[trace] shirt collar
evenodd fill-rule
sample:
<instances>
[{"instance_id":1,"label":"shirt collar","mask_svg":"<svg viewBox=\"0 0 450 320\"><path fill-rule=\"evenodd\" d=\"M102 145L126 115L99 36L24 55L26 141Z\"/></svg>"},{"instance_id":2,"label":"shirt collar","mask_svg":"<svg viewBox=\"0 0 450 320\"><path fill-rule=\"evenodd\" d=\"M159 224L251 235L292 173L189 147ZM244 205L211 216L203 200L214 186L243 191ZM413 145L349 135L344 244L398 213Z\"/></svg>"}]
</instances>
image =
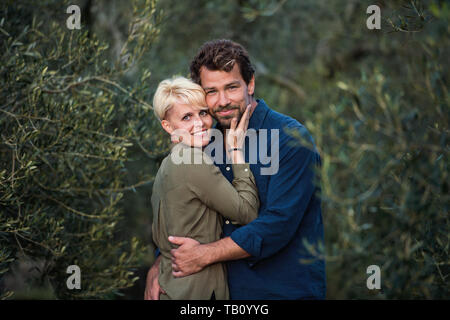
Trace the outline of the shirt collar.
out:
<instances>
[{"instance_id":1,"label":"shirt collar","mask_svg":"<svg viewBox=\"0 0 450 320\"><path fill-rule=\"evenodd\" d=\"M252 128L256 130L262 129L261 128L264 122L266 116L269 110L269 108L266 104L263 99L255 99L258 103L253 112L249 121L249 123L248 128Z\"/></svg>"}]
</instances>

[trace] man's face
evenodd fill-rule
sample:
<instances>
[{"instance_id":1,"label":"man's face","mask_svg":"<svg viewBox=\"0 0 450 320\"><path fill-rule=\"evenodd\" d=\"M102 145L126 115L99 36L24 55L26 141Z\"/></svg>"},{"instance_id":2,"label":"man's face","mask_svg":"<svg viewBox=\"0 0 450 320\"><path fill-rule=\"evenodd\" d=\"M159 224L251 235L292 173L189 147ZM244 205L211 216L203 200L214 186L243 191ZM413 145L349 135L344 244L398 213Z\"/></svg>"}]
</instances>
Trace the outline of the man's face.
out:
<instances>
[{"instance_id":1,"label":"man's face","mask_svg":"<svg viewBox=\"0 0 450 320\"><path fill-rule=\"evenodd\" d=\"M251 96L254 91L254 76L251 80L248 85L247 85L242 77L237 63L235 63L233 68L230 72L220 71L212 71L203 66L200 70L200 74L201 84L206 94L206 102L212 116L221 124L223 128L229 128L232 119L236 117L239 121L247 106L251 101Z\"/></svg>"}]
</instances>

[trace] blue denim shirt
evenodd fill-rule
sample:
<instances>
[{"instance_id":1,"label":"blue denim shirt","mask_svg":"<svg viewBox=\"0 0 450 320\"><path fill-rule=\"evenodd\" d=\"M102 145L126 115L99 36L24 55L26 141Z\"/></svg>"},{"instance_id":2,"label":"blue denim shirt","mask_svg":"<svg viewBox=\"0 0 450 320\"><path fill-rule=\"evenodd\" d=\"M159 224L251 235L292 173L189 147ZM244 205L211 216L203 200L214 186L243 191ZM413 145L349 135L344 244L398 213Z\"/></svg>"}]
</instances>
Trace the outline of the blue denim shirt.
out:
<instances>
[{"instance_id":1,"label":"blue denim shirt","mask_svg":"<svg viewBox=\"0 0 450 320\"><path fill-rule=\"evenodd\" d=\"M274 156L278 151L279 165L277 173L266 175L261 174L261 169L272 165L258 153L256 163L250 162L250 168L256 180L261 204L258 218L245 226L241 226L225 221L223 231L223 237L229 236L243 249L249 253L252 257L228 262L228 280L231 299L325 299L326 290L325 263L323 259L314 256L307 249L309 243L316 246L320 241L323 245L324 237L319 190L315 171L320 164L320 157L315 148L313 140L304 126L294 119L270 109L263 100L257 100L258 104L250 119L248 128L255 130L258 138L266 128L269 142L267 154ZM234 176L224 158L222 164L216 163L225 177L231 182ZM249 161L249 146L246 140L245 151L246 161ZM279 129L278 148L276 144L276 137L271 129Z\"/></svg>"}]
</instances>

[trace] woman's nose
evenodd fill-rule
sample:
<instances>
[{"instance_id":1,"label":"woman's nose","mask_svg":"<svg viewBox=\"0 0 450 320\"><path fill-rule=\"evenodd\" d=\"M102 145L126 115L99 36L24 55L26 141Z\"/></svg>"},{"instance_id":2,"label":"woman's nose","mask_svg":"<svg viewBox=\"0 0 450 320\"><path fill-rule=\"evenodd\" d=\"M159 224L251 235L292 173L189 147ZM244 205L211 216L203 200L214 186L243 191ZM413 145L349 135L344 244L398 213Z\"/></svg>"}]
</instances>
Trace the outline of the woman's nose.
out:
<instances>
[{"instance_id":1,"label":"woman's nose","mask_svg":"<svg viewBox=\"0 0 450 320\"><path fill-rule=\"evenodd\" d=\"M204 124L203 119L199 118L201 117L196 117L198 118L194 119L194 127L197 128L202 128Z\"/></svg>"}]
</instances>

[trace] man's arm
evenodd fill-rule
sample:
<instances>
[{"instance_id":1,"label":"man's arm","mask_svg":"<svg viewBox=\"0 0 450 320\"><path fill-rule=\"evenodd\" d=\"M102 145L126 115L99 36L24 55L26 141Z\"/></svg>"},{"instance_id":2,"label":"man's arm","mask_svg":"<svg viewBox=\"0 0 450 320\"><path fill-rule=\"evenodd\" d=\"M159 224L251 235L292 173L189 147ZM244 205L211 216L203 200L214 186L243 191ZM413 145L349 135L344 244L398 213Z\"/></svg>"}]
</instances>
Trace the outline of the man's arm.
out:
<instances>
[{"instance_id":1,"label":"man's arm","mask_svg":"<svg viewBox=\"0 0 450 320\"><path fill-rule=\"evenodd\" d=\"M249 263L253 264L262 259L271 256L280 250L289 242L301 222L315 189L314 178L316 165L320 163L320 159L314 150L303 146L289 145L287 140L292 140L285 137L285 141L280 141L280 168L278 173L271 177L271 181L269 185L266 208L260 212L258 218L248 224L237 229L228 237L213 243L200 245L197 241L187 238L181 238L182 240L174 243L181 245L180 249L172 249L172 267L175 271L177 276L185 276L199 271L207 265L217 262L250 257Z\"/></svg>"},{"instance_id":2,"label":"man's arm","mask_svg":"<svg viewBox=\"0 0 450 320\"><path fill-rule=\"evenodd\" d=\"M229 237L224 238L212 243L205 244L201 244L197 241L190 238L178 237L173 237L169 237L169 241L175 244L179 245L179 248L171 250L172 258L172 272L175 277L184 277L200 271L207 266L211 264L224 261L242 259L250 256L247 252L240 247Z\"/></svg>"},{"instance_id":3,"label":"man's arm","mask_svg":"<svg viewBox=\"0 0 450 320\"><path fill-rule=\"evenodd\" d=\"M236 229L230 236L233 241L244 250L248 252L251 256L247 261L251 266L258 262L279 252L293 239L301 224L306 214L309 228L302 231L304 238L311 242L319 241L321 233L320 227L322 223L320 210L307 211L312 207L316 208L319 201L315 195L318 185L316 171L320 165L320 158L312 143L312 139L306 129L303 127L298 129L304 140L298 141L287 135L280 136L279 151L279 170L277 174L271 176L267 189L266 205L259 213L259 217L249 224Z\"/></svg>"}]
</instances>

